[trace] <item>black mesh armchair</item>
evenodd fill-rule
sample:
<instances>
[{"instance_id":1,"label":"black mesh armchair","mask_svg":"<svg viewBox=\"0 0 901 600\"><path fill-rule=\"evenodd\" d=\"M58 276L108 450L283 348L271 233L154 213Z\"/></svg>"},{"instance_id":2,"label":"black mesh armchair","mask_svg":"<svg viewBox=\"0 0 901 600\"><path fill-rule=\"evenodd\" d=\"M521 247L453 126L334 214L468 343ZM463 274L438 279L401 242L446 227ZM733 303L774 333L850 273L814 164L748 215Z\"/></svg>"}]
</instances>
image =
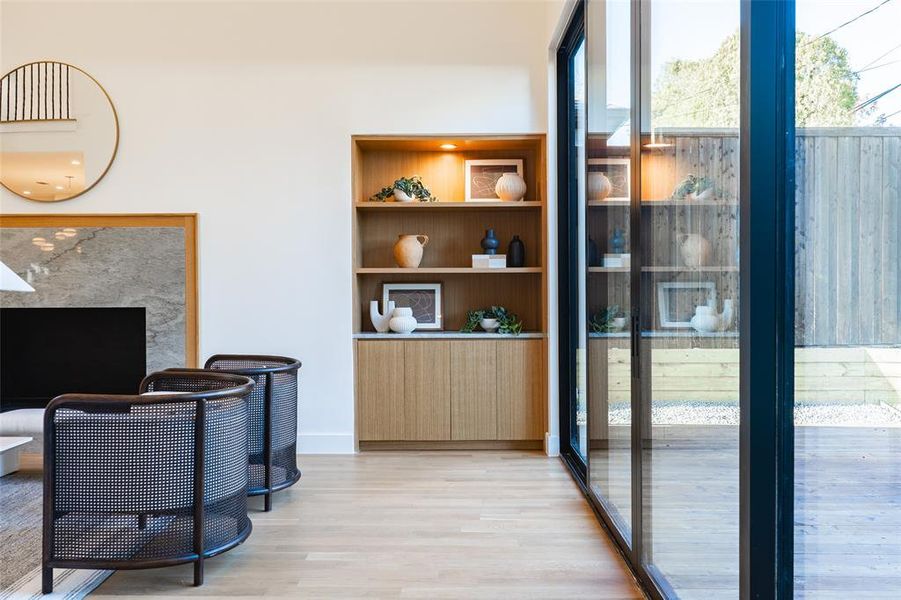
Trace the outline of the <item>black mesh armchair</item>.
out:
<instances>
[{"instance_id":1,"label":"black mesh armchair","mask_svg":"<svg viewBox=\"0 0 901 600\"><path fill-rule=\"evenodd\" d=\"M249 461L250 495L265 495L264 511L271 510L271 493L286 488L297 482L301 475L296 463L297 417L298 401L298 372L302 364L294 358L275 356L243 355L229 355L221 354L210 357L205 364L205 369L234 373L252 378L257 383L250 397L250 444Z\"/></svg>"},{"instance_id":2,"label":"black mesh armchair","mask_svg":"<svg viewBox=\"0 0 901 600\"><path fill-rule=\"evenodd\" d=\"M45 410L44 467L43 592L53 592L53 568L126 569L152 568L194 562L194 585L202 585L204 560L241 544L252 531L247 509L248 400L254 382L244 376L204 372L167 372L152 373L140 384L141 395L65 395L55 398Z\"/></svg>"}]
</instances>

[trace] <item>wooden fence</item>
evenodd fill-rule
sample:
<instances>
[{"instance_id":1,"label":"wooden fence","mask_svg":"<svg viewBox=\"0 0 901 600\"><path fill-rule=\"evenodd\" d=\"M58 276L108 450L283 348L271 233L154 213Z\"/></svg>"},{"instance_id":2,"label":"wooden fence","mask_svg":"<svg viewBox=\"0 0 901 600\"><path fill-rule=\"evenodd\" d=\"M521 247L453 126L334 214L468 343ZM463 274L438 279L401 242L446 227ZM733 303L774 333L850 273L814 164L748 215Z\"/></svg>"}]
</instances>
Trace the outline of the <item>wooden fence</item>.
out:
<instances>
[{"instance_id":1,"label":"wooden fence","mask_svg":"<svg viewBox=\"0 0 901 600\"><path fill-rule=\"evenodd\" d=\"M901 128L815 128L798 130L796 146L796 344L803 346L846 346L901 345L901 257L898 252L901 235ZM671 147L646 154L642 186L644 199L664 198L688 174L708 177L718 186L720 199L733 202L737 197L739 152L738 136L734 130L671 130L662 132ZM723 227L722 215L710 214L716 222L691 225L730 239L715 239L714 248L735 243L735 231Z\"/></svg>"}]
</instances>

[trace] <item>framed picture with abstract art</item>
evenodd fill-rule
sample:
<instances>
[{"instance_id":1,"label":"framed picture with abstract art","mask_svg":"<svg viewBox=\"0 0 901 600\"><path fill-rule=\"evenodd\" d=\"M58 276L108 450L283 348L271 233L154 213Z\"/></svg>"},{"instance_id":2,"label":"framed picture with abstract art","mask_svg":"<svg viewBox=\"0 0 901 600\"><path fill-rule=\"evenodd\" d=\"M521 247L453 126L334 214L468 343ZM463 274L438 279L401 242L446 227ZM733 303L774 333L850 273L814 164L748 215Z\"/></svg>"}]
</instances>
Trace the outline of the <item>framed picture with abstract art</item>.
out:
<instances>
[{"instance_id":1,"label":"framed picture with abstract art","mask_svg":"<svg viewBox=\"0 0 901 600\"><path fill-rule=\"evenodd\" d=\"M677 282L657 282L657 296L660 324L661 328L691 328L691 319L698 305L716 306L717 296L716 287L714 281L700 281L688 282L681 281Z\"/></svg>"},{"instance_id":2,"label":"framed picture with abstract art","mask_svg":"<svg viewBox=\"0 0 901 600\"><path fill-rule=\"evenodd\" d=\"M382 301L383 307L389 300L394 301L396 307L407 307L411 308L419 330L439 330L443 329L442 304L442 283L384 283L383 288Z\"/></svg>"},{"instance_id":3,"label":"framed picture with abstract art","mask_svg":"<svg viewBox=\"0 0 901 600\"><path fill-rule=\"evenodd\" d=\"M610 201L628 201L630 198L630 159L626 158L592 158L587 160L587 169L589 179L592 173L602 173L606 175L611 184L611 190L608 196L603 200Z\"/></svg>"},{"instance_id":4,"label":"framed picture with abstract art","mask_svg":"<svg viewBox=\"0 0 901 600\"><path fill-rule=\"evenodd\" d=\"M475 159L465 161L464 165L465 177L465 202L493 201L501 200L495 192L496 183L504 173L515 173L523 177L523 159Z\"/></svg>"}]
</instances>

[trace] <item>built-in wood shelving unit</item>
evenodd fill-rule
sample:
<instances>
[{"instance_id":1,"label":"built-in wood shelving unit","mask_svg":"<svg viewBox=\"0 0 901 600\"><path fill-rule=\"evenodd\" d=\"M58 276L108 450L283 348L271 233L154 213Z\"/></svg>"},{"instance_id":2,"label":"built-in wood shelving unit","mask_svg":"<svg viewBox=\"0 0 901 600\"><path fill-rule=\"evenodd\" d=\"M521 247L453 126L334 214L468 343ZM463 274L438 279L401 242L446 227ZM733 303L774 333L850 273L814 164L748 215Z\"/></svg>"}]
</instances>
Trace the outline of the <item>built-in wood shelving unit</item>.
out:
<instances>
[{"instance_id":1,"label":"built-in wood shelving unit","mask_svg":"<svg viewBox=\"0 0 901 600\"><path fill-rule=\"evenodd\" d=\"M641 268L641 272L648 273L730 273L739 271L739 267L735 266L708 266L698 267L676 266L646 266ZM627 273L632 270L628 267L598 267L594 266L588 268L589 273Z\"/></svg>"},{"instance_id":2,"label":"built-in wood shelving unit","mask_svg":"<svg viewBox=\"0 0 901 600\"><path fill-rule=\"evenodd\" d=\"M505 135L500 136L445 137L357 136L352 139L353 175L353 214L354 332L373 331L368 315L370 300L381 299L381 285L392 282L425 282L442 284L444 329L457 332L465 321L467 310L501 304L522 318L525 331L546 332L546 170L544 135ZM528 191L523 202L463 202L465 188L464 165L466 159L513 158L522 159ZM472 269L471 255L481 253L480 242L488 227L493 228L501 244L498 253L506 253L507 243L517 234L526 246L526 261L524 267L499 269ZM439 202L369 202L371 196L400 177L418 174ZM430 237L419 268L399 268L393 259L393 246L399 234L423 234ZM456 145L456 150L442 150L440 146L448 143Z\"/></svg>"},{"instance_id":3,"label":"built-in wood shelving unit","mask_svg":"<svg viewBox=\"0 0 901 600\"><path fill-rule=\"evenodd\" d=\"M356 367L357 435L360 449L463 447L473 448L541 447L547 427L546 360L547 305L546 190L546 148L544 135L471 136L356 136L352 139L353 291L353 329ZM376 333L369 319L369 301L380 300L385 283L442 283L444 331L420 330L406 336ZM522 159L528 192L523 202L465 202L464 162L468 159L496 159ZM471 255L481 253L480 242L487 228L493 228L503 254L514 234L519 236L526 248L525 266L514 269L472 269ZM522 319L524 332L518 336L460 332L469 310L500 304ZM440 202L369 202L370 197L402 176L418 175ZM399 268L393 259L393 245L400 234L424 234L430 238L419 268ZM456 150L443 150L442 144L455 144Z\"/></svg>"},{"instance_id":4,"label":"built-in wood shelving unit","mask_svg":"<svg viewBox=\"0 0 901 600\"><path fill-rule=\"evenodd\" d=\"M681 208L702 207L719 207L738 208L737 202L724 200L693 200L671 199L660 199L658 200L642 200L641 204L642 208L664 207L677 207ZM630 206L629 200L618 200L601 200L587 201L589 208L626 207Z\"/></svg>"},{"instance_id":5,"label":"built-in wood shelving unit","mask_svg":"<svg viewBox=\"0 0 901 600\"><path fill-rule=\"evenodd\" d=\"M354 204L357 210L370 211L379 211L383 210L394 211L436 211L449 210L464 211L509 210L513 211L528 210L541 210L543 202L533 201L507 202L499 201L470 202L458 201L414 202L407 203L391 202L358 202Z\"/></svg>"},{"instance_id":6,"label":"built-in wood shelving unit","mask_svg":"<svg viewBox=\"0 0 901 600\"><path fill-rule=\"evenodd\" d=\"M462 267L428 267L412 268L390 267L361 267L356 269L357 275L368 274L480 274L486 275L533 274L539 274L543 273L543 269L539 267L480 268Z\"/></svg>"}]
</instances>

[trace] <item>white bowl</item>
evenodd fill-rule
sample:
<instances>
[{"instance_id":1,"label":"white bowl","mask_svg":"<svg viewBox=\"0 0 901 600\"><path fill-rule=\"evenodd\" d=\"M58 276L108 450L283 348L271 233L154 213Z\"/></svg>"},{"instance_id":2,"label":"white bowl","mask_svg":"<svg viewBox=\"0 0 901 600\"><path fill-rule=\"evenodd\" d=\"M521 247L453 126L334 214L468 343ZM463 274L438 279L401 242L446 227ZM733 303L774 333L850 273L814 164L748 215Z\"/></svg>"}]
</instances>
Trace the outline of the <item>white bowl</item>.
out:
<instances>
[{"instance_id":1,"label":"white bowl","mask_svg":"<svg viewBox=\"0 0 901 600\"><path fill-rule=\"evenodd\" d=\"M480 325L485 332L493 333L498 329L500 325L497 319L493 318L484 318L480 320Z\"/></svg>"}]
</instances>

